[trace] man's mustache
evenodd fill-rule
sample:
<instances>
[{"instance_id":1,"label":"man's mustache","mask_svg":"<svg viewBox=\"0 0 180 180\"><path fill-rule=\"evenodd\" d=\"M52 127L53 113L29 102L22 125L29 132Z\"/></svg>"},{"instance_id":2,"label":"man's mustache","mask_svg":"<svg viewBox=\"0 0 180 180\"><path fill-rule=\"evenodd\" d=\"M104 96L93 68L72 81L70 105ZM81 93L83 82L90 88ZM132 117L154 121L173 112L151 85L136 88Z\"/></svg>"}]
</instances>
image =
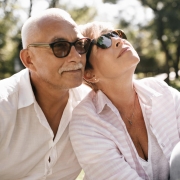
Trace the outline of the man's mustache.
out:
<instances>
[{"instance_id":1,"label":"man's mustache","mask_svg":"<svg viewBox=\"0 0 180 180\"><path fill-rule=\"evenodd\" d=\"M77 63L77 64L66 67L60 68L58 72L59 72L60 75L61 73L75 70L78 70L83 68L83 64L81 63Z\"/></svg>"}]
</instances>

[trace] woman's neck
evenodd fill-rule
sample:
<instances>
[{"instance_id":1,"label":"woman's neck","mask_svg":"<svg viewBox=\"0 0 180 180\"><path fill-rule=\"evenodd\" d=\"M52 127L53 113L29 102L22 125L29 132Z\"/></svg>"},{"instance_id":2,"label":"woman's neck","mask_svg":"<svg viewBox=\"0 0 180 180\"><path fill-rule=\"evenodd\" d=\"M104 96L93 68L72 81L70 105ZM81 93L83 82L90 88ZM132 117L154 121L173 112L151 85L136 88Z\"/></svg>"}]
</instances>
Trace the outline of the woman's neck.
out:
<instances>
[{"instance_id":1,"label":"woman's neck","mask_svg":"<svg viewBox=\"0 0 180 180\"><path fill-rule=\"evenodd\" d=\"M135 92L133 84L133 79L129 79L131 80L124 80L112 81L112 80L109 82L103 82L103 85L100 85L100 89L103 93L107 94L106 95L118 109L124 109L124 107L129 106L131 106L134 102Z\"/></svg>"}]
</instances>

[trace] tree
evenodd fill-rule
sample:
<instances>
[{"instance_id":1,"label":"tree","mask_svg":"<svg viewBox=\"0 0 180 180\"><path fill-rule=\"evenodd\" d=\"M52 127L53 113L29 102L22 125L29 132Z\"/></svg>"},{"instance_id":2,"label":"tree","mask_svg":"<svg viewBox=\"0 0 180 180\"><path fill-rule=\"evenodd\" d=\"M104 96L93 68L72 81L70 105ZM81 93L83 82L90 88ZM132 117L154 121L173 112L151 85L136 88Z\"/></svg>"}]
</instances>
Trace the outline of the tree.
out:
<instances>
[{"instance_id":1,"label":"tree","mask_svg":"<svg viewBox=\"0 0 180 180\"><path fill-rule=\"evenodd\" d=\"M155 15L154 21L152 23L154 26L153 32L156 34L158 40L160 41L163 52L164 51L166 59L166 62L167 72L169 76L169 69L170 67L174 67L176 75L176 78L178 78L179 63L180 57L180 16L179 12L180 6L180 1L176 0L164 0L163 2L156 0L140 0L144 6L146 6L150 7L153 11Z\"/></svg>"},{"instance_id":2,"label":"tree","mask_svg":"<svg viewBox=\"0 0 180 180\"><path fill-rule=\"evenodd\" d=\"M14 25L17 21L14 17L12 11L14 2L10 2L7 0L3 0L5 1L0 1L1 18L0 21L0 60L0 79L7 77L13 73L14 73L14 65L12 61L11 60L13 56L14 55L9 52L14 51L13 49L14 43L11 38L12 36L12 28L14 28L13 23Z\"/></svg>"}]
</instances>

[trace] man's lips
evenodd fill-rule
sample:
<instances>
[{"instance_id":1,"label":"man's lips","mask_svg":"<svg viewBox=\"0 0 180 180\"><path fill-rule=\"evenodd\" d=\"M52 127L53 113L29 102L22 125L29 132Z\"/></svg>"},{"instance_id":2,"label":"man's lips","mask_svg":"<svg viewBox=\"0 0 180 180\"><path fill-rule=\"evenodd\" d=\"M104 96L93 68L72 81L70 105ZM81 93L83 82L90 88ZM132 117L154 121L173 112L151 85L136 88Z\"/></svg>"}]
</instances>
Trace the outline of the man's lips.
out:
<instances>
[{"instance_id":1,"label":"man's lips","mask_svg":"<svg viewBox=\"0 0 180 180\"><path fill-rule=\"evenodd\" d=\"M125 47L127 48L124 48L121 50L119 56L118 54L118 59L121 55L122 57L122 53L123 55L128 49L129 51L129 47Z\"/></svg>"}]
</instances>

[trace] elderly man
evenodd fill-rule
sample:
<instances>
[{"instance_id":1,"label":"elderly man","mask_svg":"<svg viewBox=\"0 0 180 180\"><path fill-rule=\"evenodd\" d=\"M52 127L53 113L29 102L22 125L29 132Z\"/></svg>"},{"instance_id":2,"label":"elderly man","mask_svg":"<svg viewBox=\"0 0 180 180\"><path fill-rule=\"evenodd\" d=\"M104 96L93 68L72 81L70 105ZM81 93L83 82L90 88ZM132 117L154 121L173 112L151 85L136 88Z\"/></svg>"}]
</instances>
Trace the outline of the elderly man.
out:
<instances>
[{"instance_id":1,"label":"elderly man","mask_svg":"<svg viewBox=\"0 0 180 180\"><path fill-rule=\"evenodd\" d=\"M81 85L85 62L85 54L89 47L90 39L84 38L78 29L76 24L72 19L68 13L60 9L52 8L45 11L37 16L32 17L27 20L23 26L22 31L22 37L23 49L20 53L20 57L26 69L5 80L0 80L0 180L44 180L72 180L77 177L81 169L73 151L69 137L68 127L73 108L79 103L89 90Z\"/></svg>"}]
</instances>

